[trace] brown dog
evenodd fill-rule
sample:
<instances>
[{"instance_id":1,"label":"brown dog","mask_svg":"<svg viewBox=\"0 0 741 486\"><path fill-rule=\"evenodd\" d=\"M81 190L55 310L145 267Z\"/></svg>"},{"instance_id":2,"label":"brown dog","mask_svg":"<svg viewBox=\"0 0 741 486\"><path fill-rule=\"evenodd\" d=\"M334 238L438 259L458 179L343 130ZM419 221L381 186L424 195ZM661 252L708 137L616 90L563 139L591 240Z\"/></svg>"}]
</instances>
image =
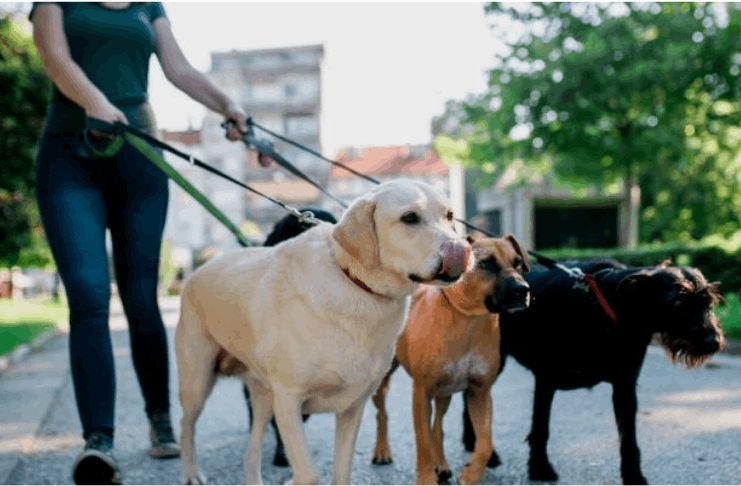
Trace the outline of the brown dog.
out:
<instances>
[{"instance_id":1,"label":"brown dog","mask_svg":"<svg viewBox=\"0 0 741 486\"><path fill-rule=\"evenodd\" d=\"M469 239L477 263L474 269L464 274L458 283L445 289L424 287L413 294L406 327L397 344L396 358L413 379L413 413L417 450L417 484L435 484L446 481L452 474L444 456L442 422L453 393L466 390L471 418L475 429L476 443L470 460L459 475L459 484L478 484L493 453L492 428L492 403L490 390L501 370L499 312L515 312L529 306L529 288L521 274L529 270L526 252L511 234L503 238ZM391 451L387 438L387 415L385 409L385 398L395 366L385 377L373 398L377 410L377 439L373 464L387 464L391 462ZM435 421L431 429L431 402L435 399Z\"/></svg>"}]
</instances>

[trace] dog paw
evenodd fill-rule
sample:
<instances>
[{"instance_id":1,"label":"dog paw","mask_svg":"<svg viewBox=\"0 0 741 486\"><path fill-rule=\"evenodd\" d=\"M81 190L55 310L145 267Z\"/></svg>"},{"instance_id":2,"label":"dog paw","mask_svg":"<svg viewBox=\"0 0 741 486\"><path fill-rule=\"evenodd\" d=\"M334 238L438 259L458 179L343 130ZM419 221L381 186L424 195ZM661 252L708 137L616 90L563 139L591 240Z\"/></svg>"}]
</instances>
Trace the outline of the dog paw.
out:
<instances>
[{"instance_id":1,"label":"dog paw","mask_svg":"<svg viewBox=\"0 0 741 486\"><path fill-rule=\"evenodd\" d=\"M389 447L376 447L372 460L372 464L377 465L388 465L393 463L392 453Z\"/></svg>"},{"instance_id":2,"label":"dog paw","mask_svg":"<svg viewBox=\"0 0 741 486\"><path fill-rule=\"evenodd\" d=\"M465 466L461 472L458 477L458 484L463 485L475 485L480 484L482 474L472 468L470 463Z\"/></svg>"},{"instance_id":3,"label":"dog paw","mask_svg":"<svg viewBox=\"0 0 741 486\"><path fill-rule=\"evenodd\" d=\"M548 482L557 481L559 477L549 462L546 461L545 463L529 463L529 478L532 480Z\"/></svg>"},{"instance_id":4,"label":"dog paw","mask_svg":"<svg viewBox=\"0 0 741 486\"><path fill-rule=\"evenodd\" d=\"M450 484L449 481L452 477L452 472L450 469L446 469L440 470L436 469L437 478L438 480L437 484L442 485L446 485Z\"/></svg>"},{"instance_id":5,"label":"dog paw","mask_svg":"<svg viewBox=\"0 0 741 486\"><path fill-rule=\"evenodd\" d=\"M290 465L286 456L285 452L281 453L276 452L276 453L273 460L273 465L279 467L287 467Z\"/></svg>"},{"instance_id":6,"label":"dog paw","mask_svg":"<svg viewBox=\"0 0 741 486\"><path fill-rule=\"evenodd\" d=\"M623 483L627 485L647 485L648 483L645 477L639 472L634 474L623 474Z\"/></svg>"},{"instance_id":7,"label":"dog paw","mask_svg":"<svg viewBox=\"0 0 741 486\"><path fill-rule=\"evenodd\" d=\"M495 468L502 464L500 458L496 452L497 451L492 451L492 453L487 463L487 468Z\"/></svg>"},{"instance_id":8,"label":"dog paw","mask_svg":"<svg viewBox=\"0 0 741 486\"><path fill-rule=\"evenodd\" d=\"M183 484L188 485L203 485L207 484L206 481L206 477L202 473L199 473L192 475L183 478Z\"/></svg>"}]
</instances>

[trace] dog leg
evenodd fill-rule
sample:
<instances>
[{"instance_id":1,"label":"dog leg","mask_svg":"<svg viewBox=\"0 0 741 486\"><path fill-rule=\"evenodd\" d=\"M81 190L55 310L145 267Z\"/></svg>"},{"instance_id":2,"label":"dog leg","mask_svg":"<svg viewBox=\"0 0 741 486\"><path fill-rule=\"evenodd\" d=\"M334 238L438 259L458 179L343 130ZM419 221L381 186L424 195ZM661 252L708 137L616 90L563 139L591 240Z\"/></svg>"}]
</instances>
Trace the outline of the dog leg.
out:
<instances>
[{"instance_id":1,"label":"dog leg","mask_svg":"<svg viewBox=\"0 0 741 486\"><path fill-rule=\"evenodd\" d=\"M536 378L531 431L527 439L530 445L529 474L530 479L542 481L556 481L559 477L548 460L547 451L547 443L549 436L549 426L550 414L552 403L555 393L555 389L551 384Z\"/></svg>"},{"instance_id":2,"label":"dog leg","mask_svg":"<svg viewBox=\"0 0 741 486\"><path fill-rule=\"evenodd\" d=\"M613 384L613 406L618 430L620 438L621 472L624 484L648 484L641 471L640 458L640 451L637 444L636 427L637 400L635 391L636 381L620 382Z\"/></svg>"},{"instance_id":3,"label":"dog leg","mask_svg":"<svg viewBox=\"0 0 741 486\"><path fill-rule=\"evenodd\" d=\"M179 396L183 414L181 421L181 434L180 441L184 484L205 484L205 477L199 473L195 456L195 424L216 381L215 367L215 361L219 351L219 346L208 340L199 332L189 332L189 329L197 329L197 323L191 323L190 328L182 321L190 317L183 316L175 334L175 342L176 356L179 373Z\"/></svg>"},{"instance_id":4,"label":"dog leg","mask_svg":"<svg viewBox=\"0 0 741 486\"><path fill-rule=\"evenodd\" d=\"M250 393L248 388L246 384L243 387L243 392L248 410L248 417L249 421L248 430L251 431L254 420L250 397Z\"/></svg>"},{"instance_id":5,"label":"dog leg","mask_svg":"<svg viewBox=\"0 0 741 486\"><path fill-rule=\"evenodd\" d=\"M244 460L246 484L262 484L261 470L262 458L262 444L265 430L272 413L273 396L272 391L256 380L250 380L249 386L253 389L252 395L254 404L253 421L251 424L251 432Z\"/></svg>"},{"instance_id":6,"label":"dog leg","mask_svg":"<svg viewBox=\"0 0 741 486\"><path fill-rule=\"evenodd\" d=\"M335 451L334 478L332 484L350 484L351 475L352 459L354 454L357 436L364 408L365 400L362 403L343 412L336 415L335 440Z\"/></svg>"},{"instance_id":7,"label":"dog leg","mask_svg":"<svg viewBox=\"0 0 741 486\"><path fill-rule=\"evenodd\" d=\"M464 390L462 394L463 398L463 434L462 439L466 451L471 452L474 450L476 436L471 421L468 406L468 391ZM495 449L494 448L487 464L487 468L495 468L501 465L501 461Z\"/></svg>"},{"instance_id":8,"label":"dog leg","mask_svg":"<svg viewBox=\"0 0 741 486\"><path fill-rule=\"evenodd\" d=\"M438 484L448 484L449 479L452 477L452 472L448 464L444 454L444 447L443 418L451 402L451 396L435 397L435 416L432 434L436 458L435 462L436 466L435 470L438 480Z\"/></svg>"},{"instance_id":9,"label":"dog leg","mask_svg":"<svg viewBox=\"0 0 741 486\"><path fill-rule=\"evenodd\" d=\"M437 475L435 471L434 453L431 435L431 398L428 394L424 386L416 383L413 386L413 414L417 452L417 484L437 484Z\"/></svg>"},{"instance_id":10,"label":"dog leg","mask_svg":"<svg viewBox=\"0 0 741 486\"><path fill-rule=\"evenodd\" d=\"M274 399L273 408L279 432L285 443L287 450L290 464L293 471L293 478L289 484L318 484L319 476L314 467L310 457L308 443L303 426L301 412L302 403L301 397L273 385Z\"/></svg>"},{"instance_id":11,"label":"dog leg","mask_svg":"<svg viewBox=\"0 0 741 486\"><path fill-rule=\"evenodd\" d=\"M462 470L459 476L459 484L479 484L494 449L492 438L492 401L489 387L485 386L469 387L468 401L470 417L474 428L476 440L474 450L467 463Z\"/></svg>"},{"instance_id":12,"label":"dog leg","mask_svg":"<svg viewBox=\"0 0 741 486\"><path fill-rule=\"evenodd\" d=\"M388 440L388 417L385 405L386 396L389 390L392 371L390 371L383 379L372 399L377 411L376 419L377 425L377 436L375 448L372 460L372 464L381 465L387 465L393 463L392 452Z\"/></svg>"},{"instance_id":13,"label":"dog leg","mask_svg":"<svg viewBox=\"0 0 741 486\"><path fill-rule=\"evenodd\" d=\"M474 450L475 442L475 435L472 423L471 422L468 406L468 390L464 390L462 394L463 400L463 432L462 441L466 451L471 452Z\"/></svg>"}]
</instances>

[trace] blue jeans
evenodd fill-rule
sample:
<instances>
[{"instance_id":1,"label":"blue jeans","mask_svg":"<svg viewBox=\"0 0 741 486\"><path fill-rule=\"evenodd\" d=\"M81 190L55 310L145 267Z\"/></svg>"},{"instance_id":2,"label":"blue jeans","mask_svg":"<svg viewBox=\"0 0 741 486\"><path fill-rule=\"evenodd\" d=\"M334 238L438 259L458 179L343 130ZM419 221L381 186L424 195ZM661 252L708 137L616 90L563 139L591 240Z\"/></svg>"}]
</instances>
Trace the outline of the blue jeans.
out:
<instances>
[{"instance_id":1,"label":"blue jeans","mask_svg":"<svg viewBox=\"0 0 741 486\"><path fill-rule=\"evenodd\" d=\"M36 192L43 225L67 295L70 312L70 361L76 399L85 439L92 431L101 430L112 434L114 426L115 382L114 358L109 327L110 278L104 233L108 227L111 233L116 280L128 323L133 361L146 406L147 414L169 411L169 372L166 334L156 299L160 250L168 200L168 177L128 143L113 158L84 158L76 153L77 136L70 134L47 134L41 140L36 162Z\"/></svg>"}]
</instances>

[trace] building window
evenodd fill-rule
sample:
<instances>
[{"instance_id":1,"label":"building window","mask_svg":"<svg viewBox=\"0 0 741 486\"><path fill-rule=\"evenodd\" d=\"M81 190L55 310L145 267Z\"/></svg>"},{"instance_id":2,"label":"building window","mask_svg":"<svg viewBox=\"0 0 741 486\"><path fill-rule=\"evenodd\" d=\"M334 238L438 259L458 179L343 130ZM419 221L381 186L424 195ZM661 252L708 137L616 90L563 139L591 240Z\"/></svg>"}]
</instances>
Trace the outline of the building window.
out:
<instances>
[{"instance_id":1,"label":"building window","mask_svg":"<svg viewBox=\"0 0 741 486\"><path fill-rule=\"evenodd\" d=\"M251 96L252 100L260 102L274 102L284 99L284 90L278 85L270 83L260 83L252 85Z\"/></svg>"},{"instance_id":2,"label":"building window","mask_svg":"<svg viewBox=\"0 0 741 486\"><path fill-rule=\"evenodd\" d=\"M315 63L315 57L310 54L294 54L293 59L293 63L303 65L311 65Z\"/></svg>"},{"instance_id":3,"label":"building window","mask_svg":"<svg viewBox=\"0 0 741 486\"><path fill-rule=\"evenodd\" d=\"M286 119L287 135L312 135L318 133L318 123L315 117L310 115L301 115L297 116L288 116Z\"/></svg>"},{"instance_id":4,"label":"building window","mask_svg":"<svg viewBox=\"0 0 741 486\"><path fill-rule=\"evenodd\" d=\"M270 68L279 66L281 64L281 60L279 56L271 55L261 56L253 57L251 65L252 67L263 68Z\"/></svg>"},{"instance_id":5,"label":"building window","mask_svg":"<svg viewBox=\"0 0 741 486\"><path fill-rule=\"evenodd\" d=\"M213 61L214 66L214 70L228 69L232 69L236 68L236 62L231 59L218 59L218 58Z\"/></svg>"}]
</instances>

